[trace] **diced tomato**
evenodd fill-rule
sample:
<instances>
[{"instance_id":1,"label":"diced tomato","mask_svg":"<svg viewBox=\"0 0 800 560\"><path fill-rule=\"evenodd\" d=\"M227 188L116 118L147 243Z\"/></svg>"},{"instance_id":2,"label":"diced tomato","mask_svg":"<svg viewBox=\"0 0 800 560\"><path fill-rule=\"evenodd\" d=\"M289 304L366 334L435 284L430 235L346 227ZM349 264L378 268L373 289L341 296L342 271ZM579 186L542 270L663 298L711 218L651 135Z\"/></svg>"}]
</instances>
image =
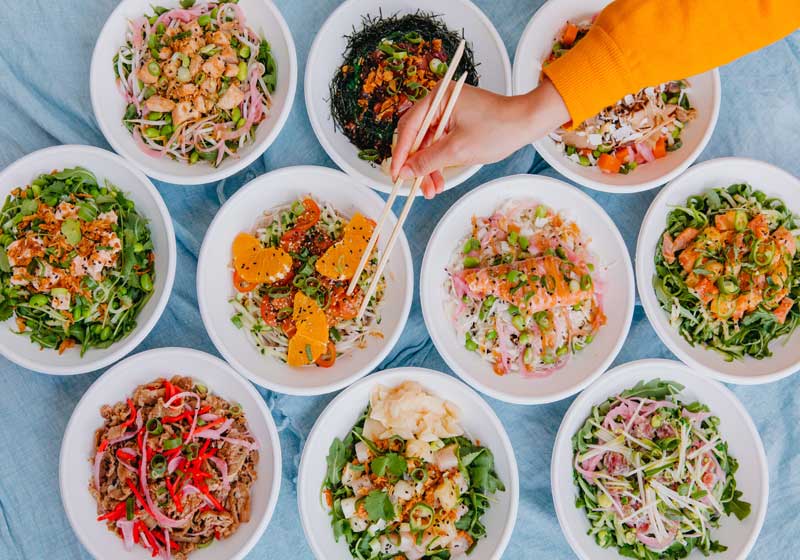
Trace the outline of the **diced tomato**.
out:
<instances>
[{"instance_id":1,"label":"diced tomato","mask_svg":"<svg viewBox=\"0 0 800 560\"><path fill-rule=\"evenodd\" d=\"M603 153L598 159L598 166L602 171L606 173L613 174L619 173L622 163L621 161L611 154Z\"/></svg>"},{"instance_id":2,"label":"diced tomato","mask_svg":"<svg viewBox=\"0 0 800 560\"><path fill-rule=\"evenodd\" d=\"M337 357L335 345L333 341L329 341L328 346L326 352L317 359L315 363L320 367L326 368L331 367L335 364L336 358Z\"/></svg>"},{"instance_id":3,"label":"diced tomato","mask_svg":"<svg viewBox=\"0 0 800 560\"><path fill-rule=\"evenodd\" d=\"M255 289L258 285L257 283L252 283L244 281L243 279L239 277L238 273L235 270L233 273L233 282L234 286L237 291L242 293L251 291Z\"/></svg>"}]
</instances>

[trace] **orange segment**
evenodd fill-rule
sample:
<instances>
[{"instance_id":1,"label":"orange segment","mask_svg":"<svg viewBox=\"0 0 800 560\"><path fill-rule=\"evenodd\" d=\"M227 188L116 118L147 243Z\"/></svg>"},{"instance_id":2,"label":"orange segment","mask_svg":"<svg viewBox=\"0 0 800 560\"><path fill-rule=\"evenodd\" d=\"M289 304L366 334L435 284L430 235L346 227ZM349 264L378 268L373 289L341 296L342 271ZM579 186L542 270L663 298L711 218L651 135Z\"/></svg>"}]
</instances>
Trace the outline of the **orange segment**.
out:
<instances>
[{"instance_id":1,"label":"orange segment","mask_svg":"<svg viewBox=\"0 0 800 560\"><path fill-rule=\"evenodd\" d=\"M266 248L262 247L260 241L252 235L247 233L240 233L234 240L232 247L234 269L242 280L251 283L273 283L282 279L292 270L292 257L282 249L270 247Z\"/></svg>"},{"instance_id":2,"label":"orange segment","mask_svg":"<svg viewBox=\"0 0 800 560\"><path fill-rule=\"evenodd\" d=\"M294 297L294 304L293 319L297 329L296 333L289 341L287 356L287 363L291 366L301 366L313 364L328 349L329 335L326 316L315 300L310 298L301 292L297 292Z\"/></svg>"},{"instance_id":3,"label":"orange segment","mask_svg":"<svg viewBox=\"0 0 800 560\"><path fill-rule=\"evenodd\" d=\"M321 258L317 260L316 269L319 273L334 280L341 281L352 278L373 233L376 223L357 212L345 227L343 238L325 252Z\"/></svg>"},{"instance_id":4,"label":"orange segment","mask_svg":"<svg viewBox=\"0 0 800 560\"><path fill-rule=\"evenodd\" d=\"M327 343L322 343L300 334L297 334L289 340L287 354L287 362L289 366L298 367L312 364L323 355L327 348ZM311 360L308 359L310 354Z\"/></svg>"}]
</instances>

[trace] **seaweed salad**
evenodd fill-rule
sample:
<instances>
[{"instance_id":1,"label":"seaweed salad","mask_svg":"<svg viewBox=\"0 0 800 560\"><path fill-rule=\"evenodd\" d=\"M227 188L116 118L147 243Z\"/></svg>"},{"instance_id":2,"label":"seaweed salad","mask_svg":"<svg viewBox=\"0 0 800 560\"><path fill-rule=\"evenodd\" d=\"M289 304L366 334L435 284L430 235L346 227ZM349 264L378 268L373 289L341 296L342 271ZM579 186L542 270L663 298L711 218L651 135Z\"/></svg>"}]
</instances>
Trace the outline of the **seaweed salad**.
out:
<instances>
[{"instance_id":1,"label":"seaweed salad","mask_svg":"<svg viewBox=\"0 0 800 560\"><path fill-rule=\"evenodd\" d=\"M348 37L343 63L336 72L330 87L331 109L336 129L341 130L359 150L359 158L379 165L390 158L395 128L400 117L415 101L424 98L447 71L448 63L460 43L463 33L448 30L440 16L431 13L418 12L410 14L382 17L363 16L361 30L356 30ZM468 43L457 73L468 72L467 84L478 86L478 75L471 47Z\"/></svg>"}]
</instances>

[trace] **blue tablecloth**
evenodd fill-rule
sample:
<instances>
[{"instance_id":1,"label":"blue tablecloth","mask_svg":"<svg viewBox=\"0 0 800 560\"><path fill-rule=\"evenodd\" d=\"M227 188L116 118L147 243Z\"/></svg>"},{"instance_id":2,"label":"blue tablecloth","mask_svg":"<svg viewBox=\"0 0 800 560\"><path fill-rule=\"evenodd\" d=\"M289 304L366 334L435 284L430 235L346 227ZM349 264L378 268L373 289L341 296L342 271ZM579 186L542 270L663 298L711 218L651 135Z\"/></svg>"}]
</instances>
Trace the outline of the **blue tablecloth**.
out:
<instances>
[{"instance_id":1,"label":"blue tablecloth","mask_svg":"<svg viewBox=\"0 0 800 560\"><path fill-rule=\"evenodd\" d=\"M109 148L94 119L89 96L89 66L93 45L104 22L117 3L112 0L74 0L13 2L4 0L0 12L0 168L37 149L62 143L89 144ZM89 558L73 534L61 506L58 487L58 457L62 433L77 401L99 373L57 378L30 372L0 358L0 559ZM302 73L314 34L338 3L334 0L276 0L297 42L300 82L292 112L281 135L264 156L225 183L186 188L157 183L174 221L178 244L178 272L171 300L159 323L136 351L177 344L217 354L203 327L196 302L195 271L201 240L221 201L250 179L267 171L296 164L316 164L335 167L313 135L303 102ZM722 69L722 107L717 128L700 160L733 155L763 159L800 176L800 32ZM766 524L751 557L762 559L796 558L800 537L800 408L800 377L795 376L770 385L733 388L754 418L764 441L770 466L771 494ZM521 480L521 502L516 528L504 558L573 558L559 528L551 500L549 476L550 457L555 434L571 399L544 406L515 406L487 399L504 423L516 450ZM305 436L332 396L312 398L289 397L260 390L275 418L281 437L284 475L279 504L269 527L249 558L312 558L302 533L296 505L297 467ZM429 236L438 219L455 200L480 183L509 174L530 172L558 176L528 147L500 163L486 167L468 183L416 208L406 228L417 272ZM409 364L449 371L429 340L416 296L408 324L397 346L379 369ZM477 0L499 31L512 56L525 25L542 2L538 0ZM641 220L656 191L626 195L610 195L588 191L605 207L622 231L632 255ZM641 306L637 306L630 334L616 364L647 357L672 357L648 324Z\"/></svg>"}]
</instances>

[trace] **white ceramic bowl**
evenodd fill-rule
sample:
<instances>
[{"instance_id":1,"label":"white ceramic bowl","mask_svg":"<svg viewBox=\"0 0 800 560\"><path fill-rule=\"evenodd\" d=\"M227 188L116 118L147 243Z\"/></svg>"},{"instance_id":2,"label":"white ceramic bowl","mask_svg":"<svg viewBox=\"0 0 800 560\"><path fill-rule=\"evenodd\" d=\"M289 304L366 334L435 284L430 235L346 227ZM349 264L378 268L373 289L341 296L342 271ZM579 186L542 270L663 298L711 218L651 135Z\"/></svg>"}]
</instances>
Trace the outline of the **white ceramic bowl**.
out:
<instances>
[{"instance_id":1,"label":"white ceramic bowl","mask_svg":"<svg viewBox=\"0 0 800 560\"><path fill-rule=\"evenodd\" d=\"M159 180L182 185L201 184L221 180L247 167L267 150L282 129L291 110L297 83L297 56L291 32L279 11L271 0L240 0L239 4L244 12L248 26L269 42L277 65L278 74L271 115L258 126L254 140L248 143L233 156L227 157L217 169L203 162L191 165L174 160L168 157L154 158L144 153L136 144L130 132L123 126L122 119L127 105L117 89L112 63L113 57L124 42L129 20L151 13L151 0L123 0L110 15L98 37L93 54L90 77L91 99L95 117L106 139L116 152L135 164L148 175ZM178 0L168 0L158 4L171 9L179 6Z\"/></svg>"},{"instance_id":2,"label":"white ceramic bowl","mask_svg":"<svg viewBox=\"0 0 800 560\"><path fill-rule=\"evenodd\" d=\"M485 394L507 402L519 404L540 404L563 399L579 391L590 383L608 367L619 352L630 328L635 298L632 266L624 241L614 223L602 208L588 196L576 188L557 180L536 175L516 175L492 181L470 192L455 203L440 221L430 238L421 268L420 297L424 320L435 346L446 362L462 379ZM447 278L446 269L454 252L460 250L462 240L470 233L472 217L490 215L507 200L528 200L547 205L578 225L584 236L590 240L590 250L596 257L599 265L595 281L606 286L602 293L602 301L608 323L599 330L593 342L573 357L567 365L548 377L529 380L517 374L498 376L493 372L492 365L477 354L466 350L444 305L449 298L445 285Z\"/></svg>"},{"instance_id":3,"label":"white ceramic bowl","mask_svg":"<svg viewBox=\"0 0 800 560\"><path fill-rule=\"evenodd\" d=\"M703 193L714 187L724 187L738 183L749 183L754 189L764 191L768 196L781 198L790 209L800 213L800 179L770 164L745 158L719 158L695 165L664 188L652 202L641 227L636 249L636 272L639 295L647 317L661 340L676 356L694 369L724 382L740 384L759 384L775 381L791 374L800 369L800 355L795 347L800 338L800 331L774 341L769 345L774 356L759 360L750 357L727 363L721 355L700 345L691 346L670 324L667 312L661 308L651 284L655 274L654 252L666 226L667 215L676 205L684 205L688 197Z\"/></svg>"},{"instance_id":4,"label":"white ceramic bowl","mask_svg":"<svg viewBox=\"0 0 800 560\"><path fill-rule=\"evenodd\" d=\"M171 218L162 198L150 180L140 171L116 154L96 147L77 145L64 145L44 149L31 153L12 164L0 173L0 195L3 199L16 187L28 185L40 174L81 165L96 175L99 184L106 180L119 188L133 201L138 212L149 221L155 256L155 280L152 296L137 317L137 327L125 338L105 349L89 349L82 358L78 347L70 348L60 355L54 350L40 350L39 345L11 331L17 328L13 317L0 325L0 353L10 360L25 368L39 372L57 375L70 375L84 373L105 367L119 360L133 350L152 330L165 308L172 290L176 263L176 243Z\"/></svg>"},{"instance_id":5,"label":"white ceramic bowl","mask_svg":"<svg viewBox=\"0 0 800 560\"><path fill-rule=\"evenodd\" d=\"M752 504L752 512L741 522L734 516L723 516L718 529L713 530L712 537L728 547L728 551L712 555L718 560L745 559L752 548L762 528L766 514L769 491L769 472L764 448L757 429L747 411L733 393L721 384L703 377L677 361L652 359L627 363L611 370L579 395L565 414L556 438L551 463L551 487L555 508L562 531L576 555L583 560L616 560L620 557L615 548L601 549L587 533L590 526L584 511L575 507L576 489L573 480L573 467L572 438L590 415L592 407L597 405L642 381L647 381L658 378L678 382L686 388L677 396L683 403L697 401L705 403L720 420L720 434L728 442L730 454L740 462L736 475L737 489L743 492L742 499ZM688 558L695 560L703 558L700 552L694 551Z\"/></svg>"},{"instance_id":6,"label":"white ceramic bowl","mask_svg":"<svg viewBox=\"0 0 800 560\"><path fill-rule=\"evenodd\" d=\"M383 201L376 193L354 181L342 172L323 167L301 166L285 168L260 176L243 187L222 207L209 227L200 252L197 277L197 288L200 311L207 331L218 350L232 366L255 383L272 390L293 395L315 395L339 390L373 370L386 357L397 341L407 320L413 293L413 263L404 233L396 246L384 272L387 282L384 298L378 309L382 320L378 327L384 338L368 336L367 346L337 359L335 365L329 368L306 367L295 368L260 353L245 332L235 327L230 320L234 310L228 300L234 295L231 267L231 245L237 233L251 230L265 211L292 201L309 194L332 205L348 217L357 211L376 220L384 205ZM391 213L384 225L377 247L382 251L395 223L395 217Z\"/></svg>"},{"instance_id":7,"label":"white ceramic bowl","mask_svg":"<svg viewBox=\"0 0 800 560\"><path fill-rule=\"evenodd\" d=\"M511 94L511 67L505 45L491 22L479 8L469 0L439 0L433 3L420 0L345 0L328 18L318 33L311 47L305 73L305 98L308 114L315 133L326 152L341 169L362 183L385 192L390 192L393 185L391 178L376 167L358 158L358 150L341 132L334 129L334 122L331 115L329 86L337 69L341 66L347 42L346 37L362 27L362 17L368 15L377 16L380 11L384 16L413 13L419 10L433 12L441 17L451 31L463 31L466 39L473 49L481 87L501 94ZM451 188L465 181L479 170L480 166L450 168L445 172L446 188ZM400 194L408 195L410 184L406 184Z\"/></svg>"},{"instance_id":8,"label":"white ceramic bowl","mask_svg":"<svg viewBox=\"0 0 800 560\"><path fill-rule=\"evenodd\" d=\"M345 390L330 403L316 421L304 446L298 476L298 507L306 538L316 558L320 560L352 560L344 538L335 543L328 512L323 508L320 493L326 474L326 458L333 438L345 438L368 404L371 391L378 384L393 388L406 380L417 382L431 393L454 403L462 410L461 424L469 437L488 447L494 455L496 472L507 489L490 496L491 506L482 519L488 535L478 543L469 557L484 560L496 560L501 558L511 536L515 524L519 501L519 485L517 465L512 445L499 419L490 407L480 396L458 380L434 370L401 367L374 374Z\"/></svg>"},{"instance_id":9,"label":"white ceramic bowl","mask_svg":"<svg viewBox=\"0 0 800 560\"><path fill-rule=\"evenodd\" d=\"M618 174L604 174L598 167L583 167L569 160L551 138L545 137L535 142L533 146L546 162L567 178L585 187L612 193L629 193L655 188L676 177L695 161L707 144L716 125L721 101L721 89L718 69L688 78L691 87L688 91L692 105L698 110L697 118L688 125L682 135L683 147L665 157L639 167L628 175ZM558 34L568 20L574 21L587 20L604 8L612 0L550 0L536 12L526 28L518 44L514 62L513 82L515 94L527 93L538 85L541 73L542 61L546 59Z\"/></svg>"},{"instance_id":10,"label":"white ceramic bowl","mask_svg":"<svg viewBox=\"0 0 800 560\"><path fill-rule=\"evenodd\" d=\"M125 552L122 539L109 531L104 523L96 521L97 505L88 488L91 477L91 461L94 432L103 425L99 407L122 401L138 386L160 377L169 378L174 375L190 376L207 386L211 392L227 400L240 403L247 418L250 431L260 445L257 479L251 488L251 520L241 525L233 536L190 554L194 560L241 559L250 551L265 531L277 503L281 482L281 453L279 437L271 414L257 391L220 359L199 351L183 348L161 348L134 355L111 368L94 382L76 406L65 431L60 453L59 480L62 502L71 525L81 543L96 559L146 560L151 554L137 545L132 552Z\"/></svg>"}]
</instances>

